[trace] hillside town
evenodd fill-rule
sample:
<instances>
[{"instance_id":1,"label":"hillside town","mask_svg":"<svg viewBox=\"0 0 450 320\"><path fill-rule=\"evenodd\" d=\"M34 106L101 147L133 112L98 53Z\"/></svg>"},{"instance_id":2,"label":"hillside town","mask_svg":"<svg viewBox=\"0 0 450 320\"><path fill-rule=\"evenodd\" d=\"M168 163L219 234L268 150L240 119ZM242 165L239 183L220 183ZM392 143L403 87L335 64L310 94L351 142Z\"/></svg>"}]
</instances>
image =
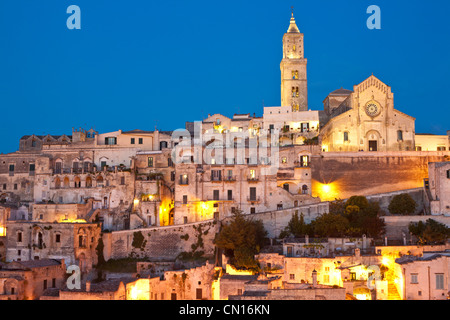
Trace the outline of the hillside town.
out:
<instances>
[{"instance_id":1,"label":"hillside town","mask_svg":"<svg viewBox=\"0 0 450 320\"><path fill-rule=\"evenodd\" d=\"M374 75L348 89L338 88L323 99L323 110L311 110L308 103L307 60L304 55L304 38L292 14L282 41L280 106L264 107L252 114L221 115L212 111L204 120L186 119L185 128L168 131L144 128L128 131L98 132L92 128L72 128L71 134L43 135L24 132L16 152L0 155L0 300L445 300L450 299L450 130L440 135L416 133L416 119L395 107L393 89Z\"/></svg>"}]
</instances>

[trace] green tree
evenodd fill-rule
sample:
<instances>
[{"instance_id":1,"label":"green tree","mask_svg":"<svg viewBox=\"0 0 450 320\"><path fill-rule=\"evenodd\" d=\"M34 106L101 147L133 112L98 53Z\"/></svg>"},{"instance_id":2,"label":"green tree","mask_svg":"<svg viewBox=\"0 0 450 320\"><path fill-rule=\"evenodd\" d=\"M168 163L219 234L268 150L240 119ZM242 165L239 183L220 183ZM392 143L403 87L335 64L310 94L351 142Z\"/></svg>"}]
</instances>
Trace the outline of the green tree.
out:
<instances>
[{"instance_id":1,"label":"green tree","mask_svg":"<svg viewBox=\"0 0 450 320\"><path fill-rule=\"evenodd\" d=\"M384 220L379 217L381 211L378 202L370 202L363 196L354 196L349 198L345 204L345 211L344 215L349 221L350 228L347 231L347 235L352 236L361 236L365 234L370 237L377 238L383 234L385 230L385 225Z\"/></svg>"},{"instance_id":2,"label":"green tree","mask_svg":"<svg viewBox=\"0 0 450 320\"><path fill-rule=\"evenodd\" d=\"M364 210L369 207L369 202L366 197L362 196L352 196L346 201L345 205L346 209L348 206L355 206L359 207L360 210Z\"/></svg>"},{"instance_id":3,"label":"green tree","mask_svg":"<svg viewBox=\"0 0 450 320\"><path fill-rule=\"evenodd\" d=\"M302 212L299 217L298 212L295 212L285 229L280 233L280 238L285 238L289 236L292 236L298 238L302 237L306 234L307 234L308 229L308 225L304 222L304 216Z\"/></svg>"},{"instance_id":4,"label":"green tree","mask_svg":"<svg viewBox=\"0 0 450 320\"><path fill-rule=\"evenodd\" d=\"M340 215L330 213L326 213L321 215L316 219L312 222L314 233L319 236L328 237L340 237L344 236L346 231L350 227L348 219Z\"/></svg>"},{"instance_id":5,"label":"green tree","mask_svg":"<svg viewBox=\"0 0 450 320\"><path fill-rule=\"evenodd\" d=\"M394 196L390 203L388 207L389 212L392 214L406 215L410 215L414 214L417 205L413 198L408 194L404 193Z\"/></svg>"},{"instance_id":6,"label":"green tree","mask_svg":"<svg viewBox=\"0 0 450 320\"><path fill-rule=\"evenodd\" d=\"M438 222L432 219L428 219L424 224L421 220L417 223L410 223L409 227L409 231L419 239L419 243L424 244L444 244L450 236L450 229L444 224Z\"/></svg>"},{"instance_id":7,"label":"green tree","mask_svg":"<svg viewBox=\"0 0 450 320\"><path fill-rule=\"evenodd\" d=\"M257 265L254 257L266 243L267 239L267 232L264 227L262 221L259 220L247 219L239 210L233 214L231 221L223 225L220 231L216 236L214 242L217 247L223 249L226 256L230 258L230 263L239 269L255 269Z\"/></svg>"}]
</instances>

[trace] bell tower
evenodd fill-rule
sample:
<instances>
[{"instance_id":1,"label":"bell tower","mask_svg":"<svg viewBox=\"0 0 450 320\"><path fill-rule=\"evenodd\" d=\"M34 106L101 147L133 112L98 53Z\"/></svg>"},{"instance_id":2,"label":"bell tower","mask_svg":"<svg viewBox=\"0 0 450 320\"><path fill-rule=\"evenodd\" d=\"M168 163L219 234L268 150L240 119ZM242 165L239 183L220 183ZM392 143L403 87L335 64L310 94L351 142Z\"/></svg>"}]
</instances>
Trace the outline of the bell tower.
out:
<instances>
[{"instance_id":1,"label":"bell tower","mask_svg":"<svg viewBox=\"0 0 450 320\"><path fill-rule=\"evenodd\" d=\"M308 111L307 94L307 77L306 73L307 59L304 58L304 44L303 39L304 35L300 32L296 24L293 12L292 10L289 28L283 37L283 58L280 65L281 75L281 106L290 106L293 112L300 111Z\"/></svg>"}]
</instances>

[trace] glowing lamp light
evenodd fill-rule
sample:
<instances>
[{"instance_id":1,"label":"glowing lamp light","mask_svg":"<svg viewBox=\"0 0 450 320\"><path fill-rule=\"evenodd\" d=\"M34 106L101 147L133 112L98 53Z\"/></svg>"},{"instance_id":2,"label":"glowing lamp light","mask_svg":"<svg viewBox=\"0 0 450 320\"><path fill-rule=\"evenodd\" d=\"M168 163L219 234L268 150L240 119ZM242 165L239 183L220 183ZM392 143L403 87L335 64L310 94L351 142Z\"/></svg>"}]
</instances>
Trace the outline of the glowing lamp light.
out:
<instances>
[{"instance_id":1,"label":"glowing lamp light","mask_svg":"<svg viewBox=\"0 0 450 320\"><path fill-rule=\"evenodd\" d=\"M0 236L6 236L6 228L1 226L0 227Z\"/></svg>"},{"instance_id":2,"label":"glowing lamp light","mask_svg":"<svg viewBox=\"0 0 450 320\"><path fill-rule=\"evenodd\" d=\"M325 193L329 193L331 190L331 186L329 184L326 184L322 185L322 191Z\"/></svg>"},{"instance_id":3,"label":"glowing lamp light","mask_svg":"<svg viewBox=\"0 0 450 320\"><path fill-rule=\"evenodd\" d=\"M139 204L139 200L138 199L134 199L133 203L135 204L133 205L138 205Z\"/></svg>"}]
</instances>

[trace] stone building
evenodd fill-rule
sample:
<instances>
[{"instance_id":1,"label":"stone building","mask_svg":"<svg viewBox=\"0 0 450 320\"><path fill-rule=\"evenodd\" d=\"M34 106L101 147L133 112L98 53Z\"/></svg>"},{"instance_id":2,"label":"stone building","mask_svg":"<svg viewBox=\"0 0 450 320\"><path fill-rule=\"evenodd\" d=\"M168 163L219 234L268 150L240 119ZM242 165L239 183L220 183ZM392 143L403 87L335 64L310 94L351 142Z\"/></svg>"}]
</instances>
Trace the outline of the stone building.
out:
<instances>
[{"instance_id":1,"label":"stone building","mask_svg":"<svg viewBox=\"0 0 450 320\"><path fill-rule=\"evenodd\" d=\"M450 285L449 281L450 265L450 251L443 251L441 252L434 252L424 253L423 256L415 256L407 255L395 260L397 268L397 275L400 295L403 300L445 300L450 299Z\"/></svg>"},{"instance_id":2,"label":"stone building","mask_svg":"<svg viewBox=\"0 0 450 320\"><path fill-rule=\"evenodd\" d=\"M415 118L394 109L394 97L391 88L372 75L360 84L354 86L353 91L340 89L334 92L324 100L325 113L328 117L326 124L321 128L320 137L322 149L329 152L338 151L411 151L415 149Z\"/></svg>"},{"instance_id":3,"label":"stone building","mask_svg":"<svg viewBox=\"0 0 450 320\"><path fill-rule=\"evenodd\" d=\"M65 285L66 275L66 266L64 260L46 259L41 260L25 261L16 261L0 266L0 300L32 300L39 299L42 294L49 288L61 288Z\"/></svg>"},{"instance_id":4,"label":"stone building","mask_svg":"<svg viewBox=\"0 0 450 320\"><path fill-rule=\"evenodd\" d=\"M425 186L424 184L426 202L429 207L429 212L433 215L443 215L447 216L450 215L450 196L449 198L450 190L450 162L433 162L428 164L428 177L425 181Z\"/></svg>"},{"instance_id":5,"label":"stone building","mask_svg":"<svg viewBox=\"0 0 450 320\"><path fill-rule=\"evenodd\" d=\"M96 223L78 222L50 222L28 221L24 222L20 221L9 221L7 225L6 248L7 246L6 261L22 261L52 259L64 259L67 265L78 265L82 273L90 271L97 262L97 256L96 249L101 230L101 226Z\"/></svg>"},{"instance_id":6,"label":"stone building","mask_svg":"<svg viewBox=\"0 0 450 320\"><path fill-rule=\"evenodd\" d=\"M278 277L268 277L261 275L255 280L251 280L245 283L243 292L239 295L231 295L227 298L230 300L346 300L346 289L342 287L319 284L317 281L316 271L312 271L312 282L308 284L306 283L296 284L284 282Z\"/></svg>"}]
</instances>

